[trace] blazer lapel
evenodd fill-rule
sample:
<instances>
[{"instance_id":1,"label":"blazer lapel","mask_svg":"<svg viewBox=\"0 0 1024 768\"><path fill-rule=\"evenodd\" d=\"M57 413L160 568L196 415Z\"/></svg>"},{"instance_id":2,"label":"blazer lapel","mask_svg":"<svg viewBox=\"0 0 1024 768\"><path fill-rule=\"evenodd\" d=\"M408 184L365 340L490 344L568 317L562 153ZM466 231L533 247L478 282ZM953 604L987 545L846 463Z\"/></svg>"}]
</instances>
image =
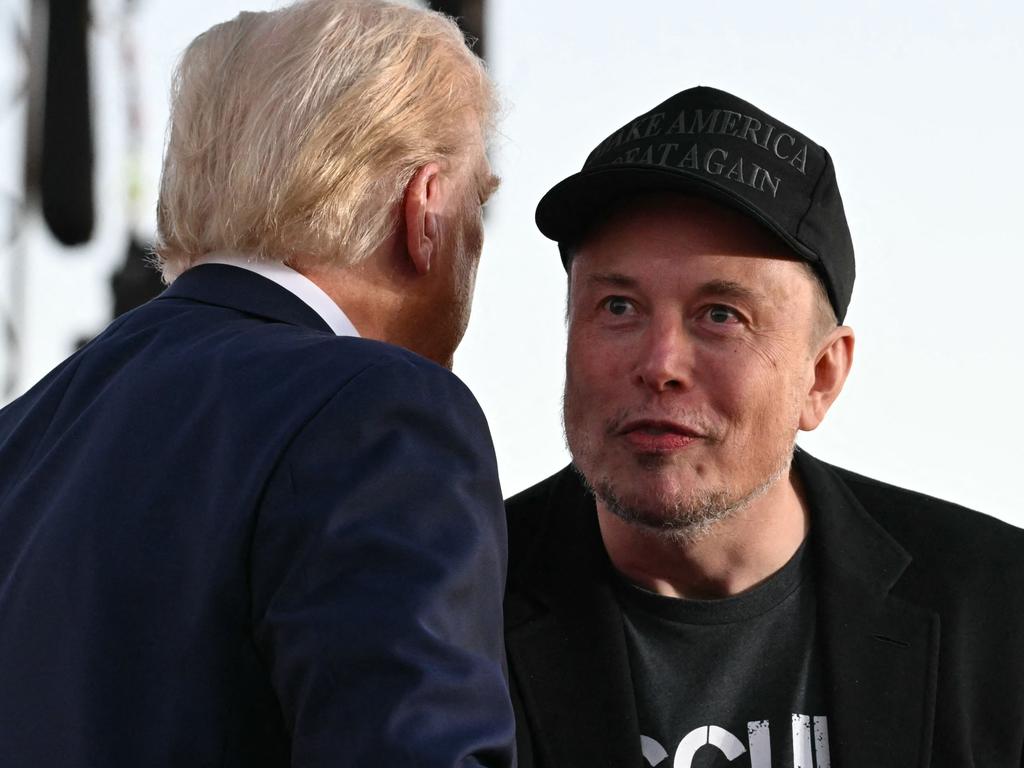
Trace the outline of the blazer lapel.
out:
<instances>
[{"instance_id":1,"label":"blazer lapel","mask_svg":"<svg viewBox=\"0 0 1024 768\"><path fill-rule=\"evenodd\" d=\"M564 472L544 511L547 527L539 538L539 547L529 563L525 588L511 593L506 605L507 648L515 681L526 706L535 743L545 765L560 768L579 766L623 768L643 766L638 722L620 611L607 578L608 563L597 526L593 502L572 472Z\"/></svg>"},{"instance_id":2,"label":"blazer lapel","mask_svg":"<svg viewBox=\"0 0 1024 768\"><path fill-rule=\"evenodd\" d=\"M875 522L832 469L799 451L795 461L813 513L813 537L818 575L819 618L830 697L829 737L833 768L906 768L927 766L930 760L940 627L935 614L893 595L892 589L911 562L910 556Z\"/></svg>"},{"instance_id":3,"label":"blazer lapel","mask_svg":"<svg viewBox=\"0 0 1024 768\"><path fill-rule=\"evenodd\" d=\"M330 328L317 312L296 296L267 278L243 268L220 264L203 264L185 271L157 299L184 298L233 309L274 321L287 323L332 333Z\"/></svg>"}]
</instances>

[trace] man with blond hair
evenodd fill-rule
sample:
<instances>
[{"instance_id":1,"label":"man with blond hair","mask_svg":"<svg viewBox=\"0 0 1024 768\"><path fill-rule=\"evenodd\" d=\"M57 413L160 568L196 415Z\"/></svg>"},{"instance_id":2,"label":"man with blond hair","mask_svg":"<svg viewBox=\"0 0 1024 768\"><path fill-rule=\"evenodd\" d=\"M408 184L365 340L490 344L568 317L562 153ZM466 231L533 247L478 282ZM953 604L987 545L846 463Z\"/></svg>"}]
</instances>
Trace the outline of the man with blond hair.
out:
<instances>
[{"instance_id":1,"label":"man with blond hair","mask_svg":"<svg viewBox=\"0 0 1024 768\"><path fill-rule=\"evenodd\" d=\"M170 286L159 298L121 318L0 413L0 758L5 766L510 766L513 762L512 714L503 670L500 607L506 559L503 514L493 451L483 414L467 389L447 370L466 326L482 239L481 206L496 184L484 152L493 113L492 85L453 22L438 14L377 0L310 0L268 13L245 13L200 35L185 52L176 77L159 203L158 262Z\"/></svg>"}]
</instances>

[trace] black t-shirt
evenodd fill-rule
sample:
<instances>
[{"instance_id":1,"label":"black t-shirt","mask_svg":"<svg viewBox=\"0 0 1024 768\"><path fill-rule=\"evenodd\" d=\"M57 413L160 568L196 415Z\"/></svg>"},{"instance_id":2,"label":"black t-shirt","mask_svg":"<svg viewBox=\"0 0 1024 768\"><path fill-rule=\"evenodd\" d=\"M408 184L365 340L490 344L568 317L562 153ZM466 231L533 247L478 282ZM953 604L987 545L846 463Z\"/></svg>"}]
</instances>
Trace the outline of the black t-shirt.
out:
<instances>
[{"instance_id":1,"label":"black t-shirt","mask_svg":"<svg viewBox=\"0 0 1024 768\"><path fill-rule=\"evenodd\" d=\"M755 768L829 768L826 704L816 634L816 612L811 563L805 542L788 564L762 584L738 596L717 600L687 600L670 598L647 592L616 576L616 589L621 605L646 764L663 768L714 768L728 765Z\"/></svg>"}]
</instances>

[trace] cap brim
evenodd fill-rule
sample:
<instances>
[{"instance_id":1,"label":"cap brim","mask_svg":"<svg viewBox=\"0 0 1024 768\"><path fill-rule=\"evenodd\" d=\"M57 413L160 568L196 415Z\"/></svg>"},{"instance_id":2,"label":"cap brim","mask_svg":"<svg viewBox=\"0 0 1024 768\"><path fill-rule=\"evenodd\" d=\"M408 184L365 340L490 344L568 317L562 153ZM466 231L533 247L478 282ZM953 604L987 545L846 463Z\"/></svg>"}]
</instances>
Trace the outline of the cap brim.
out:
<instances>
[{"instance_id":1,"label":"cap brim","mask_svg":"<svg viewBox=\"0 0 1024 768\"><path fill-rule=\"evenodd\" d=\"M753 218L774 233L806 261L817 263L819 259L811 250L787 233L783 227L727 187L682 169L662 170L649 166L616 165L584 170L565 179L546 193L538 204L535 217L536 223L542 234L562 245L577 242L595 222L596 218L605 214L616 201L634 198L645 193L672 191L713 199ZM563 266L566 260L566 250L561 248Z\"/></svg>"}]
</instances>

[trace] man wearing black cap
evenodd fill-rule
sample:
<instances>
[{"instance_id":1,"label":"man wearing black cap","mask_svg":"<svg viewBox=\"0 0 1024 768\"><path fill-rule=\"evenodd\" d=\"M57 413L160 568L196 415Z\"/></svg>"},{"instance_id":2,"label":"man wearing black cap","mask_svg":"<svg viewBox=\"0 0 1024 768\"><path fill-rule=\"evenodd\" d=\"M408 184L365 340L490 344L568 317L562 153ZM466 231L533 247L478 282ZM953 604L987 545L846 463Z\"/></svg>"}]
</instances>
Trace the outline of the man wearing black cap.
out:
<instances>
[{"instance_id":1,"label":"man wearing black cap","mask_svg":"<svg viewBox=\"0 0 1024 768\"><path fill-rule=\"evenodd\" d=\"M795 448L796 433L817 428L841 390L853 360L854 334L843 324L854 281L854 253L831 160L824 148L750 104L710 87L685 90L615 132L592 152L581 171L552 188L537 208L538 227L558 244L571 281L564 422L573 465L509 501L511 568L506 606L507 638L522 767L620 766L794 768L1007 767L1024 765L1024 532L980 514L824 464Z\"/></svg>"}]
</instances>

